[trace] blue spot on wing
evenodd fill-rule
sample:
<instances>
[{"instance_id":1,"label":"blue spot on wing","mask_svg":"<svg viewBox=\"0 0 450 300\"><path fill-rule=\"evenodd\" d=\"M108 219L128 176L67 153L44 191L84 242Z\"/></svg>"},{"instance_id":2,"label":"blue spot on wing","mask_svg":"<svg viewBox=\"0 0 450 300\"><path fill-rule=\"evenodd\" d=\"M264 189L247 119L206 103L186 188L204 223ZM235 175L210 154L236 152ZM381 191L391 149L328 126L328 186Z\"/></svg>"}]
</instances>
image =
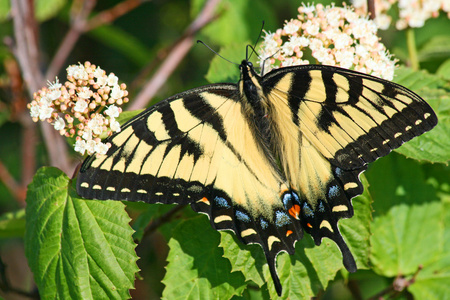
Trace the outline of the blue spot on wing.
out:
<instances>
[{"instance_id":1,"label":"blue spot on wing","mask_svg":"<svg viewBox=\"0 0 450 300\"><path fill-rule=\"evenodd\" d=\"M215 202L217 206L221 207L222 208L226 208L226 209L230 208L230 205L229 205L227 200L221 197L216 196L214 199Z\"/></svg>"},{"instance_id":2,"label":"blue spot on wing","mask_svg":"<svg viewBox=\"0 0 450 300\"><path fill-rule=\"evenodd\" d=\"M281 211L277 211L276 214L276 218L275 223L277 227L281 227L283 226L291 223L291 221L288 215L285 213Z\"/></svg>"},{"instance_id":3,"label":"blue spot on wing","mask_svg":"<svg viewBox=\"0 0 450 300\"><path fill-rule=\"evenodd\" d=\"M298 196L295 192L291 191L284 194L283 199L283 201L282 199L285 208L288 209L294 204L299 204L300 202L300 200Z\"/></svg>"},{"instance_id":4,"label":"blue spot on wing","mask_svg":"<svg viewBox=\"0 0 450 300\"><path fill-rule=\"evenodd\" d=\"M261 224L262 229L267 229L268 225L267 221L265 221L265 220L261 218L260 222Z\"/></svg>"},{"instance_id":5,"label":"blue spot on wing","mask_svg":"<svg viewBox=\"0 0 450 300\"><path fill-rule=\"evenodd\" d=\"M336 167L335 170L335 174L339 177L341 177L343 174L342 170L340 168Z\"/></svg>"},{"instance_id":6,"label":"blue spot on wing","mask_svg":"<svg viewBox=\"0 0 450 300\"><path fill-rule=\"evenodd\" d=\"M305 202L303 205L303 212L306 217L313 217L314 215L314 214L313 210L309 207L307 203Z\"/></svg>"},{"instance_id":7,"label":"blue spot on wing","mask_svg":"<svg viewBox=\"0 0 450 300\"><path fill-rule=\"evenodd\" d=\"M246 223L250 222L251 220L249 216L245 213L241 211L236 211L236 217L237 219Z\"/></svg>"},{"instance_id":8,"label":"blue spot on wing","mask_svg":"<svg viewBox=\"0 0 450 300\"><path fill-rule=\"evenodd\" d=\"M320 202L318 210L320 211L318 212L324 212L325 210L323 203L324 202Z\"/></svg>"},{"instance_id":9,"label":"blue spot on wing","mask_svg":"<svg viewBox=\"0 0 450 300\"><path fill-rule=\"evenodd\" d=\"M339 196L340 194L340 188L336 185L332 186L331 186L328 191L328 196L329 198L333 198Z\"/></svg>"}]
</instances>

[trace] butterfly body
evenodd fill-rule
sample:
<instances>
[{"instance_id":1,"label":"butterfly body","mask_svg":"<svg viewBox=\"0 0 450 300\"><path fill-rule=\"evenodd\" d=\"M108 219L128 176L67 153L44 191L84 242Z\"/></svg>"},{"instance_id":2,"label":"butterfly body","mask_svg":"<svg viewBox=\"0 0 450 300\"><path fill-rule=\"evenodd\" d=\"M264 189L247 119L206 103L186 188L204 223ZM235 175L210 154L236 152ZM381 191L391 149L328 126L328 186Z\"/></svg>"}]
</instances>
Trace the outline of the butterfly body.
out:
<instances>
[{"instance_id":1,"label":"butterfly body","mask_svg":"<svg viewBox=\"0 0 450 300\"><path fill-rule=\"evenodd\" d=\"M281 295L281 284L276 271L276 256L281 250L293 255L295 243L303 237L303 230L310 234L318 246L324 236L335 241L342 253L344 266L351 272L356 271L356 263L337 226L339 219L353 216L352 198L362 193L363 188L358 175L367 168L367 164L386 154L403 143L435 126L437 119L431 108L416 94L396 84L356 72L328 66L298 66L278 69L260 77L246 59L240 65L241 77L238 84L214 84L194 89L171 97L148 109L125 124L121 132L109 137L111 147L106 155L92 156L85 160L78 176L77 192L86 198L186 204L190 204L195 211L207 214L213 228L220 230L232 230L243 243L260 243L266 256L277 291Z\"/></svg>"}]
</instances>

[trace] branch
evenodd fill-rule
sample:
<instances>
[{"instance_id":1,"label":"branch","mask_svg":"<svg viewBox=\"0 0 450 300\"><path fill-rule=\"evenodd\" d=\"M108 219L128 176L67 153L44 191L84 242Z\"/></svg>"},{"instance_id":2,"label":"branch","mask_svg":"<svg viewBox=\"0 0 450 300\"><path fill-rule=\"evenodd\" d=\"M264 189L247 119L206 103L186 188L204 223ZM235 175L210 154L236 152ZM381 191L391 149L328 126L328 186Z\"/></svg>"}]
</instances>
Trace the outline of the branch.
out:
<instances>
[{"instance_id":1,"label":"branch","mask_svg":"<svg viewBox=\"0 0 450 300\"><path fill-rule=\"evenodd\" d=\"M2 259L0 259L0 290L4 292L5 294L12 293L25 297L27 297L33 299L40 299L39 295L37 291L37 290L30 292L24 291L20 289L12 287L7 276L6 271L7 267L4 263Z\"/></svg>"},{"instance_id":2,"label":"branch","mask_svg":"<svg viewBox=\"0 0 450 300\"><path fill-rule=\"evenodd\" d=\"M148 236L152 233L160 226L163 224L168 222L173 216L187 206L185 205L178 205L166 213L150 223L146 228L142 237L142 239L143 239Z\"/></svg>"},{"instance_id":3,"label":"branch","mask_svg":"<svg viewBox=\"0 0 450 300\"><path fill-rule=\"evenodd\" d=\"M392 284L387 287L386 288L375 295L369 298L368 300L376 300L384 298L385 295L389 295L394 296L399 294L404 291L404 290L410 286L415 283L417 276L422 269L423 269L423 265L419 265L417 270L416 271L410 279L406 279L404 276L400 275L397 276Z\"/></svg>"},{"instance_id":4,"label":"branch","mask_svg":"<svg viewBox=\"0 0 450 300\"><path fill-rule=\"evenodd\" d=\"M0 160L0 181L2 181L10 192L16 197L16 194L20 187L20 186L9 172L8 170L2 162Z\"/></svg>"},{"instance_id":5,"label":"branch","mask_svg":"<svg viewBox=\"0 0 450 300\"><path fill-rule=\"evenodd\" d=\"M157 92L166 81L189 51L193 44L194 36L198 31L214 19L214 11L220 0L208 0L203 9L199 14L196 19L192 22L183 35L174 45L169 53L159 68L137 96L136 97L129 107L130 110L135 110L147 106L149 101L154 97Z\"/></svg>"},{"instance_id":6,"label":"branch","mask_svg":"<svg viewBox=\"0 0 450 300\"><path fill-rule=\"evenodd\" d=\"M14 32L16 43L13 48L13 52L18 61L21 68L24 79L27 85L29 98L33 99L33 93L44 85L44 79L43 75L40 71L39 64L39 50L37 34L38 25L34 15L34 11L33 0L16 0L11 2L11 10L13 17ZM44 137L51 164L66 172L70 169L66 144L61 136L50 133L50 126L45 124L43 132Z\"/></svg>"},{"instance_id":7,"label":"branch","mask_svg":"<svg viewBox=\"0 0 450 300\"><path fill-rule=\"evenodd\" d=\"M136 8L140 5L145 2L149 2L151 0L128 0L121 2L109 9L101 12L96 15L89 20L85 27L85 31L89 31L103 25L112 23L116 19Z\"/></svg>"},{"instance_id":8,"label":"branch","mask_svg":"<svg viewBox=\"0 0 450 300\"><path fill-rule=\"evenodd\" d=\"M82 34L101 26L112 22L116 19L129 12L148 0L126 0L105 11L100 12L89 20L88 18L96 4L96 0L84 0L83 5L71 24L70 29L62 41L50 65L46 74L46 78L54 78L64 65L64 63Z\"/></svg>"},{"instance_id":9,"label":"branch","mask_svg":"<svg viewBox=\"0 0 450 300\"><path fill-rule=\"evenodd\" d=\"M375 1L373 0L367 0L368 10L369 19L372 20L374 20L376 18Z\"/></svg>"},{"instance_id":10,"label":"branch","mask_svg":"<svg viewBox=\"0 0 450 300\"><path fill-rule=\"evenodd\" d=\"M50 64L46 74L46 78L54 78L63 66L67 58L81 35L85 30L87 22L87 18L93 9L96 3L96 0L87 0L82 2L82 6L71 24L70 28L68 32L62 41L57 51Z\"/></svg>"}]
</instances>

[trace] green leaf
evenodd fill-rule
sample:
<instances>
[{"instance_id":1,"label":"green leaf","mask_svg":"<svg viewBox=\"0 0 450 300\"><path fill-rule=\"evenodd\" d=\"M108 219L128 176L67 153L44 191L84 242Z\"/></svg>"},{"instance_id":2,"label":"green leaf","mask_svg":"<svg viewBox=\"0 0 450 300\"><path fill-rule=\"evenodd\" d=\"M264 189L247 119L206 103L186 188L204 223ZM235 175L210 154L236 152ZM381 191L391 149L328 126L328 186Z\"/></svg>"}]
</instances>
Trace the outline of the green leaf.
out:
<instances>
[{"instance_id":1,"label":"green leaf","mask_svg":"<svg viewBox=\"0 0 450 300\"><path fill-rule=\"evenodd\" d=\"M174 208L177 205L154 204L150 205L146 204L146 209L143 213L138 216L132 226L135 231L133 236L135 240L139 240L139 241L143 238L144 232L146 228L153 219L160 216L165 213Z\"/></svg>"},{"instance_id":2,"label":"green leaf","mask_svg":"<svg viewBox=\"0 0 450 300\"><path fill-rule=\"evenodd\" d=\"M122 125L128 121L132 118L136 116L140 113L144 111L146 109L139 109L141 110L126 111L122 111L124 112L120 113L119 117L116 118L116 122L117 121Z\"/></svg>"},{"instance_id":3,"label":"green leaf","mask_svg":"<svg viewBox=\"0 0 450 300\"><path fill-rule=\"evenodd\" d=\"M149 61L153 57L150 50L139 40L130 34L117 27L110 25L105 25L97 28L89 32L88 34L93 36L97 39L113 49L115 49L121 53L125 56L138 67L144 67Z\"/></svg>"},{"instance_id":4,"label":"green leaf","mask_svg":"<svg viewBox=\"0 0 450 300\"><path fill-rule=\"evenodd\" d=\"M41 22L45 21L51 18L56 16L62 8L66 5L67 1L68 0L36 0L35 3L35 14L37 19Z\"/></svg>"},{"instance_id":5,"label":"green leaf","mask_svg":"<svg viewBox=\"0 0 450 300\"><path fill-rule=\"evenodd\" d=\"M352 199L352 203L354 208L354 215L352 218L339 221L339 227L341 232L348 244L350 249L354 256L357 264L358 269L368 269L369 267L370 241L372 216L372 203L373 201L368 188L369 185L365 175L360 175L360 179L364 186L364 190L363 194Z\"/></svg>"},{"instance_id":6,"label":"green leaf","mask_svg":"<svg viewBox=\"0 0 450 300\"><path fill-rule=\"evenodd\" d=\"M414 283L407 289L414 295L414 299L447 299L450 294L450 254L447 253L440 257L430 264L425 266L419 273Z\"/></svg>"},{"instance_id":7,"label":"green leaf","mask_svg":"<svg viewBox=\"0 0 450 300\"><path fill-rule=\"evenodd\" d=\"M450 81L450 59L448 59L443 63L442 63L436 73L437 74L441 76L442 76L442 78L448 81Z\"/></svg>"},{"instance_id":8,"label":"green leaf","mask_svg":"<svg viewBox=\"0 0 450 300\"><path fill-rule=\"evenodd\" d=\"M266 281L264 275L263 266L267 267L266 260L261 247L257 244L245 245L238 241L234 233L227 231L221 231L221 240L220 245L224 251L224 256L230 261L232 268L232 272L239 271L243 273L246 281L252 281L260 287L264 285Z\"/></svg>"},{"instance_id":9,"label":"green leaf","mask_svg":"<svg viewBox=\"0 0 450 300\"><path fill-rule=\"evenodd\" d=\"M427 182L427 178L423 170L424 166L416 161L411 159L407 159L399 154L392 153L385 157L381 158L372 164L369 169L365 174L370 184L369 191L373 199L374 216L380 216L386 214L393 206L405 204L410 205L419 205L433 201L439 200L434 187Z\"/></svg>"},{"instance_id":10,"label":"green leaf","mask_svg":"<svg viewBox=\"0 0 450 300\"><path fill-rule=\"evenodd\" d=\"M274 12L268 8L271 6L263 1L235 0L225 0L220 3L216 12L220 17L203 29L201 34L206 36L208 40L219 45L224 46L234 43L241 45L244 52L247 40L256 40L258 36L263 20L270 24L275 24ZM196 0L193 11L195 14L202 5ZM241 60L246 57L240 57Z\"/></svg>"},{"instance_id":11,"label":"green leaf","mask_svg":"<svg viewBox=\"0 0 450 300\"><path fill-rule=\"evenodd\" d=\"M209 82L213 83L226 82L230 82L234 83L238 81L240 76L240 72L238 67L234 64L227 61L222 58L223 57L231 61L240 63L244 56L245 47L244 49L241 44L229 44L231 45L224 46L219 53L222 57L216 56L211 60L210 66L207 73L205 77Z\"/></svg>"},{"instance_id":12,"label":"green leaf","mask_svg":"<svg viewBox=\"0 0 450 300\"><path fill-rule=\"evenodd\" d=\"M371 262L373 263L375 272L387 277L394 277L398 275L410 275L415 273L420 265L424 265L436 259L437 256L441 254L443 247L442 204L435 201L418 205L409 206L405 204L394 206L386 215L378 217L374 220L373 229L373 235L371 239L372 249Z\"/></svg>"},{"instance_id":13,"label":"green leaf","mask_svg":"<svg viewBox=\"0 0 450 300\"><path fill-rule=\"evenodd\" d=\"M418 52L419 61L424 61L432 59L441 58L448 58L450 55L450 37L447 33L442 35L432 36L421 48Z\"/></svg>"},{"instance_id":14,"label":"green leaf","mask_svg":"<svg viewBox=\"0 0 450 300\"><path fill-rule=\"evenodd\" d=\"M168 299L228 299L235 295L240 295L245 287L244 280L242 274L238 272L231 273L231 266L229 261L221 256L224 254L222 248L218 247L220 234L212 229L206 216L198 216L180 223L173 231L173 236L169 242L170 249L168 259L167 272L163 280L166 287L163 293L163 298Z\"/></svg>"},{"instance_id":15,"label":"green leaf","mask_svg":"<svg viewBox=\"0 0 450 300\"><path fill-rule=\"evenodd\" d=\"M101 299L126 299L130 297L129 290L133 288L135 274L138 270L136 263L137 257L134 251L135 245L131 238L133 231L128 224L130 219L124 210L124 205L117 201L97 201L80 199L75 192L70 179L60 169L49 168L42 168L37 172L28 188L27 198L25 247L26 255L42 299Z\"/></svg>"},{"instance_id":16,"label":"green leaf","mask_svg":"<svg viewBox=\"0 0 450 300\"><path fill-rule=\"evenodd\" d=\"M0 238L23 237L25 232L25 211L26 210L22 209L14 212L10 212L3 214L0 218Z\"/></svg>"},{"instance_id":17,"label":"green leaf","mask_svg":"<svg viewBox=\"0 0 450 300\"><path fill-rule=\"evenodd\" d=\"M0 22L3 22L7 20L10 14L10 0L0 0Z\"/></svg>"},{"instance_id":18,"label":"green leaf","mask_svg":"<svg viewBox=\"0 0 450 300\"><path fill-rule=\"evenodd\" d=\"M415 72L407 68L400 68L397 73L396 82L414 91L424 98L434 109L438 117L438 125L430 131L406 143L395 151L414 159L447 164L450 159L450 97L447 90L444 87L445 81L439 76L429 74L424 71L420 72Z\"/></svg>"}]
</instances>

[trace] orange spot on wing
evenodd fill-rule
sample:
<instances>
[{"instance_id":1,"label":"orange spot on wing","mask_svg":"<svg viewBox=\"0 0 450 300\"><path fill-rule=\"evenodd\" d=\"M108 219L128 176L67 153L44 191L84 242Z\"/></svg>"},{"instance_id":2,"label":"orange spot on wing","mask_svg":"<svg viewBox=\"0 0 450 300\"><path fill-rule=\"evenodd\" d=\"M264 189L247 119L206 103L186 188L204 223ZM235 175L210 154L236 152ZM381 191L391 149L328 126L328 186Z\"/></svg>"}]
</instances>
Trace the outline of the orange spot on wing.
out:
<instances>
[{"instance_id":1,"label":"orange spot on wing","mask_svg":"<svg viewBox=\"0 0 450 300\"><path fill-rule=\"evenodd\" d=\"M309 223L305 224L310 228L313 228L313 226Z\"/></svg>"},{"instance_id":2,"label":"orange spot on wing","mask_svg":"<svg viewBox=\"0 0 450 300\"><path fill-rule=\"evenodd\" d=\"M202 202L208 205L210 205L210 204L209 200L205 197L203 197L203 198L198 201L198 202Z\"/></svg>"},{"instance_id":3,"label":"orange spot on wing","mask_svg":"<svg viewBox=\"0 0 450 300\"><path fill-rule=\"evenodd\" d=\"M286 235L286 237L291 236L289 235L293 234L293 231L289 230L287 230Z\"/></svg>"},{"instance_id":4,"label":"orange spot on wing","mask_svg":"<svg viewBox=\"0 0 450 300\"><path fill-rule=\"evenodd\" d=\"M300 206L296 204L294 204L289 210L289 214L296 219L299 219L300 210Z\"/></svg>"}]
</instances>

